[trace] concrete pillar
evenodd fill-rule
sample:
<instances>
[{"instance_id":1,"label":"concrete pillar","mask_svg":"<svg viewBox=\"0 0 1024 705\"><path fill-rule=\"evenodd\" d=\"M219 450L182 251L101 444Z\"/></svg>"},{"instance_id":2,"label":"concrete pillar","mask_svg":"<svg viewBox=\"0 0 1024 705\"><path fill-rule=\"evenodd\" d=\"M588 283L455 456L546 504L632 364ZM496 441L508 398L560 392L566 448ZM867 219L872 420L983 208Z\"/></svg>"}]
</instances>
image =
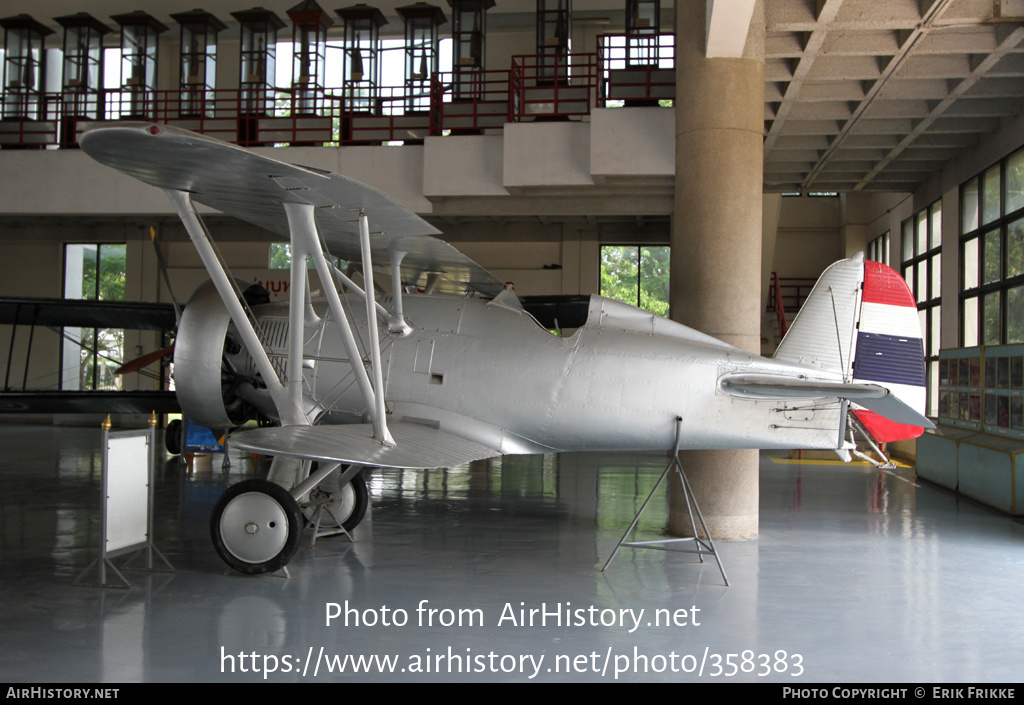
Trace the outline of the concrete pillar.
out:
<instances>
[{"instance_id":1,"label":"concrete pillar","mask_svg":"<svg viewBox=\"0 0 1024 705\"><path fill-rule=\"evenodd\" d=\"M763 2L757 2L742 58L705 58L705 37L710 3L705 0L676 0L676 158L675 197L671 241L671 318L743 349L760 354L764 64L764 25ZM714 539L735 540L754 538L758 533L758 450L728 451L685 451L680 457ZM690 530L677 480L670 493L669 532L684 535Z\"/></svg>"}]
</instances>

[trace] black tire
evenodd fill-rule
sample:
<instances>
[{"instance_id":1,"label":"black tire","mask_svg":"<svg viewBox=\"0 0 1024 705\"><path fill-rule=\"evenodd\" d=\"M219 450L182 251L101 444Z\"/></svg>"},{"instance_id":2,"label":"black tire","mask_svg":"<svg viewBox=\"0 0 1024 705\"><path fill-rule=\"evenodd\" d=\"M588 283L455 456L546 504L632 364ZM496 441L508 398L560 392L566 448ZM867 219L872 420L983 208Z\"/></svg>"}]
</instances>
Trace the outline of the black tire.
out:
<instances>
[{"instance_id":1,"label":"black tire","mask_svg":"<svg viewBox=\"0 0 1024 705\"><path fill-rule=\"evenodd\" d=\"M211 517L210 529L214 548L227 565L243 574L261 574L274 572L288 564L298 548L301 529L301 514L298 504L284 488L272 482L257 479L240 482L228 488L217 501Z\"/></svg>"},{"instance_id":2,"label":"black tire","mask_svg":"<svg viewBox=\"0 0 1024 705\"><path fill-rule=\"evenodd\" d=\"M166 425L164 437L165 450L171 455L180 455L183 447L183 440L182 436L183 430L183 424L181 419L173 419Z\"/></svg>"},{"instance_id":3,"label":"black tire","mask_svg":"<svg viewBox=\"0 0 1024 705\"><path fill-rule=\"evenodd\" d=\"M369 494L365 479L360 472L349 483L345 488L330 494L339 496L337 502L327 502L333 511L333 516L338 516L339 511L345 511L344 516L337 517L341 520L341 525L347 532L355 529L363 519L369 506ZM320 520L320 527L325 529L338 526L330 513L322 512ZM344 498L340 496L347 491L351 491L351 496ZM346 500L351 504L351 508L346 508ZM312 492L315 493L325 491L317 489ZM308 516L312 517L312 510Z\"/></svg>"},{"instance_id":4,"label":"black tire","mask_svg":"<svg viewBox=\"0 0 1024 705\"><path fill-rule=\"evenodd\" d=\"M342 525L347 531L353 530L364 518L369 505L369 494L365 479L361 474L357 474L349 483L355 493L355 506L347 518L343 520Z\"/></svg>"}]
</instances>

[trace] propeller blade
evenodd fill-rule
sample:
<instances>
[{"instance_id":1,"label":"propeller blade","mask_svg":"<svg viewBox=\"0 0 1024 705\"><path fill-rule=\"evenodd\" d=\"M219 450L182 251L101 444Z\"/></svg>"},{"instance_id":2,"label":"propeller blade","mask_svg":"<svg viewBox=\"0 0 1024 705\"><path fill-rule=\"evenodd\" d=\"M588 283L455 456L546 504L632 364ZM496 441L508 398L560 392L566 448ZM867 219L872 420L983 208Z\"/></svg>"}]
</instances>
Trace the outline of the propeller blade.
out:
<instances>
[{"instance_id":1,"label":"propeller blade","mask_svg":"<svg viewBox=\"0 0 1024 705\"><path fill-rule=\"evenodd\" d=\"M173 353L175 345L171 345L162 349L143 355L125 363L115 371L115 374L122 375L137 371L162 358Z\"/></svg>"}]
</instances>

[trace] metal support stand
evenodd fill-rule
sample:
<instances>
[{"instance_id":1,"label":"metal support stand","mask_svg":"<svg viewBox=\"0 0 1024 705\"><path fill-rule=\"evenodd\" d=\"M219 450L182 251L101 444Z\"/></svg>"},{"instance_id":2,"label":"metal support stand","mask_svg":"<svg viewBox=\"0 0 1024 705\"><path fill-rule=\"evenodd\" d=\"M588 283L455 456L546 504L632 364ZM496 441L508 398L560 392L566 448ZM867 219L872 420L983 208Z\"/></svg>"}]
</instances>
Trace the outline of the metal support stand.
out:
<instances>
[{"instance_id":1,"label":"metal support stand","mask_svg":"<svg viewBox=\"0 0 1024 705\"><path fill-rule=\"evenodd\" d=\"M729 582L721 560L699 508L679 459L679 449L682 418L676 417L676 440L670 461L657 482L648 495L628 528L619 540L615 548L600 571L605 571L622 547L645 548L683 553L696 553L703 564L703 555L714 555L725 585L729 587ZM655 493L672 471L676 473L683 490L690 524L695 536L684 538L626 542L636 526ZM668 548L666 544L680 544L692 543L694 547L687 549L678 549ZM705 538L701 538L697 523L694 519L695 514Z\"/></svg>"},{"instance_id":2,"label":"metal support stand","mask_svg":"<svg viewBox=\"0 0 1024 705\"><path fill-rule=\"evenodd\" d=\"M354 543L354 540L350 533L346 530L339 519L326 506L326 499L325 502L317 505L312 515L307 521L307 526L312 529L312 534L310 542L310 548L313 548L317 539L323 537L336 536L342 534L347 537L350 542ZM321 519L324 512L337 524L337 528L322 530L320 528Z\"/></svg>"},{"instance_id":3,"label":"metal support stand","mask_svg":"<svg viewBox=\"0 0 1024 705\"><path fill-rule=\"evenodd\" d=\"M850 413L847 420L850 424L850 439L854 446L852 453L856 456L880 469L895 469L898 465L890 459L882 450L864 425L858 420L854 414ZM856 443L855 432L860 434L868 444L881 458L880 462L875 460L863 452L856 448Z\"/></svg>"},{"instance_id":4,"label":"metal support stand","mask_svg":"<svg viewBox=\"0 0 1024 705\"><path fill-rule=\"evenodd\" d=\"M312 515L306 520L306 527L312 530L310 548L314 548L317 538L335 536L343 534L352 544L355 540L345 528L341 519L334 514L328 506L331 499L330 495L326 495L319 499L312 499L306 506L315 506ZM310 489L331 474L339 469L339 463L325 464L311 478L306 484L310 484ZM355 475L362 471L364 465L352 463L340 475L338 481L339 491L347 485ZM320 526L324 511L335 522L337 528L321 530ZM301 495L310 490L304 487L298 487L291 492Z\"/></svg>"}]
</instances>

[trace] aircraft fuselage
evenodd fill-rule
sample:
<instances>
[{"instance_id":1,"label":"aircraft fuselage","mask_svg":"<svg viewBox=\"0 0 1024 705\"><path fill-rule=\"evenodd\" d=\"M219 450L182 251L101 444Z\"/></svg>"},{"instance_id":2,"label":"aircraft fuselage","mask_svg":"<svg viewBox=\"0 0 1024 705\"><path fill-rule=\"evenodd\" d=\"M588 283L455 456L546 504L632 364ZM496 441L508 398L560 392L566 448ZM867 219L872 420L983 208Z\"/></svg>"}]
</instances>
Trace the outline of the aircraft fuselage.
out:
<instances>
[{"instance_id":1,"label":"aircraft fuselage","mask_svg":"<svg viewBox=\"0 0 1024 705\"><path fill-rule=\"evenodd\" d=\"M750 354L692 330L617 301L593 297L590 320L568 339L551 334L523 311L471 298L405 295L405 317L414 330L406 338L380 334L388 418L426 425L501 448L506 453L600 450L658 450L672 447L677 417L683 418L682 448L836 448L840 441L840 403L814 408L812 403L742 400L722 393L717 380L728 372L762 372L792 375L815 374L813 370ZM316 407L320 423L349 423L366 421L366 409L342 349L336 323L327 317L326 305L312 301L320 320L305 342L304 386L308 407ZM284 353L287 305L271 304L256 309L279 360ZM352 318L361 348L367 337L363 305L352 302Z\"/></svg>"}]
</instances>

